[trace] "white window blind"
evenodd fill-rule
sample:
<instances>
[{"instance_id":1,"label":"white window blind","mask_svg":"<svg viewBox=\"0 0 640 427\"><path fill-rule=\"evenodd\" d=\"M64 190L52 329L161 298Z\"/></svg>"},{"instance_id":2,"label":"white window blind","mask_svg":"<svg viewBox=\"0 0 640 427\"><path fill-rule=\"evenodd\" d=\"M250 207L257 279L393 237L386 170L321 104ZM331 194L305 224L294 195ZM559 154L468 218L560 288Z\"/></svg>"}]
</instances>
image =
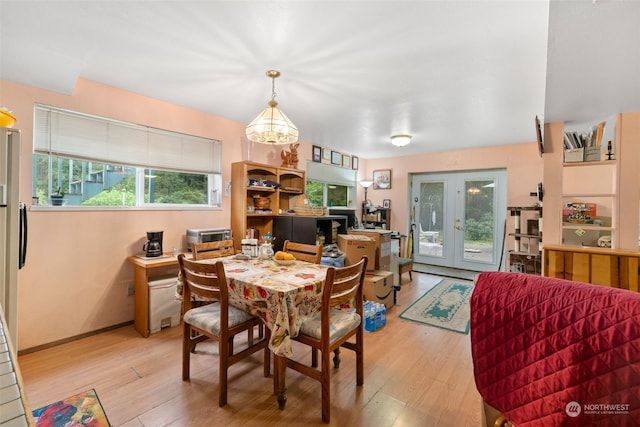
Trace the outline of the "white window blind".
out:
<instances>
[{"instance_id":1,"label":"white window blind","mask_svg":"<svg viewBox=\"0 0 640 427\"><path fill-rule=\"evenodd\" d=\"M332 184L347 186L356 186L357 171L352 169L348 169L318 162L308 161L307 164L307 180L316 181Z\"/></svg>"},{"instance_id":2,"label":"white window blind","mask_svg":"<svg viewBox=\"0 0 640 427\"><path fill-rule=\"evenodd\" d=\"M222 145L220 141L143 126L42 105L35 107L34 128L34 151L38 153L93 160L102 162L176 171L212 174L221 174L221 155Z\"/></svg>"}]
</instances>

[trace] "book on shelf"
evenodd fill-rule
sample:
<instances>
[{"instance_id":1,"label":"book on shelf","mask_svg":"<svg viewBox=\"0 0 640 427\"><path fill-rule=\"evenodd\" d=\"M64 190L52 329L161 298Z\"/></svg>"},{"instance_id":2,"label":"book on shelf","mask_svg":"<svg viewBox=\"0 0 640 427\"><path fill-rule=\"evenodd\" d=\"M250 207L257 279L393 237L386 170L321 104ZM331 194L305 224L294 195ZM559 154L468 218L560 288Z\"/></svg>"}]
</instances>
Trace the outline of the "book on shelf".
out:
<instances>
[{"instance_id":1,"label":"book on shelf","mask_svg":"<svg viewBox=\"0 0 640 427\"><path fill-rule=\"evenodd\" d=\"M564 140L563 144L565 149L569 150L570 149L590 147L601 147L606 122L602 121L594 128L590 128L589 131L580 133L575 131L564 131Z\"/></svg>"}]
</instances>

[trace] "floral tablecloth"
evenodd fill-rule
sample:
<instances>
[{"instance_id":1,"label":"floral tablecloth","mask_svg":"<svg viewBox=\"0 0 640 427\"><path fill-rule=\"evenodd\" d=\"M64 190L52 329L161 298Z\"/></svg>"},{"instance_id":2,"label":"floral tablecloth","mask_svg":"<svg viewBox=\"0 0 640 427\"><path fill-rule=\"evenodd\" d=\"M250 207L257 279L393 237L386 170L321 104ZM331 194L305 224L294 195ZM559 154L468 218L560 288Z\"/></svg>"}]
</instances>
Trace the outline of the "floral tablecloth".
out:
<instances>
[{"instance_id":1,"label":"floral tablecloth","mask_svg":"<svg viewBox=\"0 0 640 427\"><path fill-rule=\"evenodd\" d=\"M231 304L261 318L271 331L270 348L275 354L282 356L291 356L293 352L290 338L298 335L302 321L320 310L323 285L328 267L297 260L287 266L280 265L271 260L243 260L231 257L206 260L201 262L223 262L229 287L229 298Z\"/></svg>"}]
</instances>

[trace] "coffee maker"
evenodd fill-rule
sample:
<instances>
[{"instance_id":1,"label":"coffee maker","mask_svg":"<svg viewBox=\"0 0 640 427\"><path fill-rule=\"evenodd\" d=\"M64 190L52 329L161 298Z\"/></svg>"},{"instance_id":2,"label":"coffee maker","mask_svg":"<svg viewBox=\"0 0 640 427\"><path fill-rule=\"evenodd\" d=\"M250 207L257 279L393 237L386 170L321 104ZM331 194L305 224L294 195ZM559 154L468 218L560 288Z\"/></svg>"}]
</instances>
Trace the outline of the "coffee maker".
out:
<instances>
[{"instance_id":1,"label":"coffee maker","mask_svg":"<svg viewBox=\"0 0 640 427\"><path fill-rule=\"evenodd\" d=\"M145 256L150 257L156 257L161 256L163 252L162 243L163 235L163 231L147 231L147 242L143 246L142 250L145 252Z\"/></svg>"}]
</instances>

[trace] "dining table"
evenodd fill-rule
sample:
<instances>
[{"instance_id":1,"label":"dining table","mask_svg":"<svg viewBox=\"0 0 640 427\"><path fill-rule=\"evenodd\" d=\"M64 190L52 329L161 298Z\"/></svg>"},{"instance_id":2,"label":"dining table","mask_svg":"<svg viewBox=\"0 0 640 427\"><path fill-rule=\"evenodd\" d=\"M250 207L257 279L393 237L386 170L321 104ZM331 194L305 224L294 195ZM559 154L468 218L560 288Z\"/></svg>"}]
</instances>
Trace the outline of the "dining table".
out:
<instances>
[{"instance_id":1,"label":"dining table","mask_svg":"<svg viewBox=\"0 0 640 427\"><path fill-rule=\"evenodd\" d=\"M272 259L247 258L244 256L233 255L225 257L202 260L201 262L210 263L223 262L229 290L229 303L234 306L260 318L270 330L270 340L268 345L274 356L274 386L280 409L284 409L286 402L286 358L293 355L292 338L298 335L302 322L320 311L322 299L322 289L326 277L328 266L297 260L282 262Z\"/></svg>"}]
</instances>

